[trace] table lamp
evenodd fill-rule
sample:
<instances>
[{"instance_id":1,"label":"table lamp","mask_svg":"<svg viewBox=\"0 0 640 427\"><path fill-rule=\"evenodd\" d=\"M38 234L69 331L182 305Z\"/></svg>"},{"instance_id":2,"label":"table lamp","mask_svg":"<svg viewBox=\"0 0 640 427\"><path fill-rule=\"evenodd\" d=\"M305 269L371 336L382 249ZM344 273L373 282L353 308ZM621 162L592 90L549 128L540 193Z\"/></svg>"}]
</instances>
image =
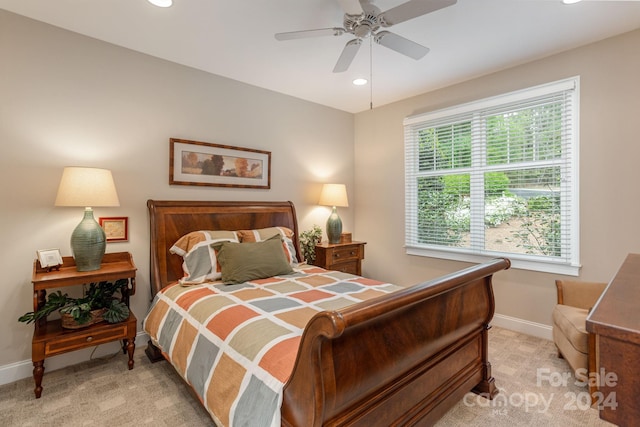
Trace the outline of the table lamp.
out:
<instances>
[{"instance_id":1,"label":"table lamp","mask_svg":"<svg viewBox=\"0 0 640 427\"><path fill-rule=\"evenodd\" d=\"M342 231L342 222L337 213L336 207L348 207L348 202L346 190L346 186L343 184L324 184L321 193L318 204L332 207L332 212L327 221L326 226L326 231L329 243L334 244L339 243Z\"/></svg>"},{"instance_id":2,"label":"table lamp","mask_svg":"<svg viewBox=\"0 0 640 427\"><path fill-rule=\"evenodd\" d=\"M63 172L54 206L85 207L84 216L82 220L74 230L70 241L72 253L78 271L91 271L100 269L100 265L106 249L106 237L104 231L94 219L92 207L102 207L119 206L119 201L111 171L104 169L80 167L65 167Z\"/></svg>"}]
</instances>

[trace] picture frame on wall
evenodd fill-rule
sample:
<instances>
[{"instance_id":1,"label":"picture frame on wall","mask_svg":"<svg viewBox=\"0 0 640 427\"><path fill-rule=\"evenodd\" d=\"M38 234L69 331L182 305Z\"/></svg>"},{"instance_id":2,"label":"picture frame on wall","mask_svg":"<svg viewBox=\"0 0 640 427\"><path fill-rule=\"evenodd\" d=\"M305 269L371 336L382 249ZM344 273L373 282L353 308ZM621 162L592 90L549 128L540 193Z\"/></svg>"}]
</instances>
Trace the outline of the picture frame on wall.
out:
<instances>
[{"instance_id":1,"label":"picture frame on wall","mask_svg":"<svg viewBox=\"0 0 640 427\"><path fill-rule=\"evenodd\" d=\"M99 217L99 223L105 233L107 242L123 242L128 241L128 217Z\"/></svg>"},{"instance_id":2,"label":"picture frame on wall","mask_svg":"<svg viewBox=\"0 0 640 427\"><path fill-rule=\"evenodd\" d=\"M169 185L188 185L270 189L271 152L267 151L202 142L171 138L170 143Z\"/></svg>"}]
</instances>

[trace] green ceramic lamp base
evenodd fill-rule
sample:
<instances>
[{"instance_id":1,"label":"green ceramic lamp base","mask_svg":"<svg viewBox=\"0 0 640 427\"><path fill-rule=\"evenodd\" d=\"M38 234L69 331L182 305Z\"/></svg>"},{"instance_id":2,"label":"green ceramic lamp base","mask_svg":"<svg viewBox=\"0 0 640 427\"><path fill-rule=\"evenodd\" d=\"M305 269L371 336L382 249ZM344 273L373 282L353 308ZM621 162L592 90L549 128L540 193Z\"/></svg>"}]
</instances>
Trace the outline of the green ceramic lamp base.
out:
<instances>
[{"instance_id":1,"label":"green ceramic lamp base","mask_svg":"<svg viewBox=\"0 0 640 427\"><path fill-rule=\"evenodd\" d=\"M342 230L342 222L336 211L336 207L334 205L332 212L327 221L326 226L326 231L329 243L334 244L340 243L340 241Z\"/></svg>"},{"instance_id":2,"label":"green ceramic lamp base","mask_svg":"<svg viewBox=\"0 0 640 427\"><path fill-rule=\"evenodd\" d=\"M100 269L101 262L106 249L106 237L104 231L94 219L92 208L86 208L83 219L74 230L71 236L71 246L72 254L76 263L77 271L92 271Z\"/></svg>"}]
</instances>

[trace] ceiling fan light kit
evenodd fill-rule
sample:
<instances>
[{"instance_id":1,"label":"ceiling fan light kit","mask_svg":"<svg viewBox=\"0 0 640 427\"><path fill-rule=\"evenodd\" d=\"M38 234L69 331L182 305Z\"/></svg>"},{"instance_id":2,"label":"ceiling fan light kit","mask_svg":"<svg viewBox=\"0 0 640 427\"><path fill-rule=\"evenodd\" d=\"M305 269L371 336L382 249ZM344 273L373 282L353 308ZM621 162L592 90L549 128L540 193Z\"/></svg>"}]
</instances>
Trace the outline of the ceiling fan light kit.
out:
<instances>
[{"instance_id":1,"label":"ceiling fan light kit","mask_svg":"<svg viewBox=\"0 0 640 427\"><path fill-rule=\"evenodd\" d=\"M149 2L150 3L158 7L162 7L164 8L172 6L172 0L148 0Z\"/></svg>"},{"instance_id":2,"label":"ceiling fan light kit","mask_svg":"<svg viewBox=\"0 0 640 427\"><path fill-rule=\"evenodd\" d=\"M357 37L347 42L333 70L334 74L346 71L353 61L361 45L364 38L371 37L376 43L416 60L420 59L430 52L428 48L392 32L379 30L435 11L456 4L458 0L411 0L383 12L373 4L373 0L338 0L344 12L343 27L338 27L280 33L275 34L275 38L280 41L323 36L340 36L347 33Z\"/></svg>"}]
</instances>

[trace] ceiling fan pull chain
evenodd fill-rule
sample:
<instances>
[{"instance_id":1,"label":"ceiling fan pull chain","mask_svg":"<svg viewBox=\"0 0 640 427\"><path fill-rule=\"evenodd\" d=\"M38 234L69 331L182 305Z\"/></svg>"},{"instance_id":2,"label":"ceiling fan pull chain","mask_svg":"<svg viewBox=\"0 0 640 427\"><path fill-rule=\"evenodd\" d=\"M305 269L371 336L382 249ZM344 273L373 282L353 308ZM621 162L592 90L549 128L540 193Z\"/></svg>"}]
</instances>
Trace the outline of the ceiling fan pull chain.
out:
<instances>
[{"instance_id":1,"label":"ceiling fan pull chain","mask_svg":"<svg viewBox=\"0 0 640 427\"><path fill-rule=\"evenodd\" d=\"M369 37L370 51L370 80L369 78L370 84L370 110L374 109L373 108L372 95L373 97L373 85L372 70L373 66L372 59L372 46L373 42L372 41L372 37Z\"/></svg>"}]
</instances>

